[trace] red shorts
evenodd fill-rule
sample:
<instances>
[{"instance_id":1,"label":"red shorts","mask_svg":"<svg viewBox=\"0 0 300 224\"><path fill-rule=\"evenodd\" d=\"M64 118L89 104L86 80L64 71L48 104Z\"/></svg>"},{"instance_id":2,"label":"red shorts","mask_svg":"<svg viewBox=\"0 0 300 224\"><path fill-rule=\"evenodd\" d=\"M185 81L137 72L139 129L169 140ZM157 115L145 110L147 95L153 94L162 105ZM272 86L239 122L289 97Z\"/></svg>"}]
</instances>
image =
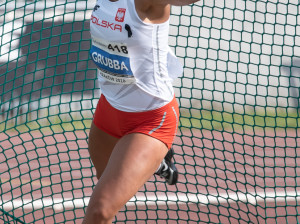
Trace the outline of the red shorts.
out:
<instances>
[{"instance_id":1,"label":"red shorts","mask_svg":"<svg viewBox=\"0 0 300 224\"><path fill-rule=\"evenodd\" d=\"M115 137L120 138L125 135L132 133L142 133L153 137L165 143L169 149L170 149L177 131L179 115L179 110L177 102L175 97L171 102L164 106L160 108L154 110L142 112L126 112L118 110L111 106L103 94L101 96L96 109L93 122L98 128Z\"/></svg>"}]
</instances>

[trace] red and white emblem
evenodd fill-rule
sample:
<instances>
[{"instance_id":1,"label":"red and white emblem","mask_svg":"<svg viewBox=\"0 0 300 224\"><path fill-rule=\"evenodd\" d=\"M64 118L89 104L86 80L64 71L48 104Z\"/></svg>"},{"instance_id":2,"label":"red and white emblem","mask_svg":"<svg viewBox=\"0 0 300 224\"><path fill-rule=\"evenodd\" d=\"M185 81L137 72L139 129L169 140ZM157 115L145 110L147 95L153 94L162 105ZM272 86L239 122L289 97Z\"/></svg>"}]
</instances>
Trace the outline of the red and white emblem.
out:
<instances>
[{"instance_id":1,"label":"red and white emblem","mask_svg":"<svg viewBox=\"0 0 300 224\"><path fill-rule=\"evenodd\" d=\"M124 8L119 8L116 14L115 20L119 22L124 22L124 20L126 9Z\"/></svg>"}]
</instances>

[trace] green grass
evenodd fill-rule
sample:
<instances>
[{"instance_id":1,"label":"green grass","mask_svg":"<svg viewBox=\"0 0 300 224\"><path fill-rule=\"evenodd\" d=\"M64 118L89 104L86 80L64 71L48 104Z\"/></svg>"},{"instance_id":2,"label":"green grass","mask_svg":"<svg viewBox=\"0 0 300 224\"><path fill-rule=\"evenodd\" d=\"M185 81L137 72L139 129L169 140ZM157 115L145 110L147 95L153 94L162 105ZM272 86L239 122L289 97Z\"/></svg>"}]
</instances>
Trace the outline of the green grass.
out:
<instances>
[{"instance_id":1,"label":"green grass","mask_svg":"<svg viewBox=\"0 0 300 224\"><path fill-rule=\"evenodd\" d=\"M201 110L191 110L183 109L181 112L180 127L185 128L192 128L212 130L238 130L257 127L266 129L269 128L300 128L300 119L299 114L297 111L286 113L284 111L280 111L276 113L260 111L255 112L247 114L231 113L225 111L221 112L217 111Z\"/></svg>"},{"instance_id":2,"label":"green grass","mask_svg":"<svg viewBox=\"0 0 300 224\"><path fill-rule=\"evenodd\" d=\"M92 118L83 118L80 116L76 116L76 115L71 118L67 118L63 116L56 115L54 116L45 117L32 120L30 119L23 121L22 120L17 123L13 120L8 121L6 122L0 123L0 133L7 131L9 132L16 131L20 133L25 133L31 131L39 130L43 133L48 133L50 132L55 133L59 133L71 131L84 130L89 129L91 125Z\"/></svg>"},{"instance_id":3,"label":"green grass","mask_svg":"<svg viewBox=\"0 0 300 224\"><path fill-rule=\"evenodd\" d=\"M271 128L273 129L300 128L300 120L299 113L296 111L287 113L283 111L280 111L276 113L258 111L246 114L233 113L216 111L204 110L186 109L182 108L181 111L181 116L179 124L179 128L184 129L198 129L228 131L239 131L251 128L259 128L266 129ZM40 115L35 117L29 114L25 116L12 119L0 123L0 132L15 131L22 133L37 130L44 132L61 133L67 131L85 130L90 128L92 117L85 117L79 112L75 112L62 114L50 115L44 112Z\"/></svg>"}]
</instances>

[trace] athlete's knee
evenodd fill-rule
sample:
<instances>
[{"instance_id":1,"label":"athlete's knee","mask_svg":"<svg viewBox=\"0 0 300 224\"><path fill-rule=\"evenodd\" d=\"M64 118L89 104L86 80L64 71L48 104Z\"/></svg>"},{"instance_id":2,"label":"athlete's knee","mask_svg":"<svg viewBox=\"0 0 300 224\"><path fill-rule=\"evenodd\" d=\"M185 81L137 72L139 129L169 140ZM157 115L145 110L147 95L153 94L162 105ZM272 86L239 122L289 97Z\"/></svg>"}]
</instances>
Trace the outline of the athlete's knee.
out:
<instances>
[{"instance_id":1,"label":"athlete's knee","mask_svg":"<svg viewBox=\"0 0 300 224\"><path fill-rule=\"evenodd\" d=\"M116 211L115 211L108 206L104 204L98 203L92 207L90 212L91 216L94 221L93 223L111 223L112 221L112 220L116 214Z\"/></svg>"}]
</instances>

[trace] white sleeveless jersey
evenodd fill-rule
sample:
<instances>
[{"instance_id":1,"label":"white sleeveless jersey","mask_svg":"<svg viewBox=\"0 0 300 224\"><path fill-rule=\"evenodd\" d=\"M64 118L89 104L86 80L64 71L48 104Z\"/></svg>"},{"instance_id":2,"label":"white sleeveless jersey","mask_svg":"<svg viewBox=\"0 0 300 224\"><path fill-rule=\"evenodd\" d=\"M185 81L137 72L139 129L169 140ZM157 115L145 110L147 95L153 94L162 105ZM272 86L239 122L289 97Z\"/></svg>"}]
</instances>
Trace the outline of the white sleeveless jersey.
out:
<instances>
[{"instance_id":1,"label":"white sleeveless jersey","mask_svg":"<svg viewBox=\"0 0 300 224\"><path fill-rule=\"evenodd\" d=\"M172 83L175 78L182 74L182 66L176 57L169 48L168 43L169 21L159 24L151 24L143 22L139 17L135 9L134 0L121 0L114 2L107 0L98 0L91 15L90 28L92 43L90 54L91 58L97 66L101 92L112 106L121 111L134 112L152 110L163 106L171 101L174 96L174 92Z\"/></svg>"}]
</instances>

